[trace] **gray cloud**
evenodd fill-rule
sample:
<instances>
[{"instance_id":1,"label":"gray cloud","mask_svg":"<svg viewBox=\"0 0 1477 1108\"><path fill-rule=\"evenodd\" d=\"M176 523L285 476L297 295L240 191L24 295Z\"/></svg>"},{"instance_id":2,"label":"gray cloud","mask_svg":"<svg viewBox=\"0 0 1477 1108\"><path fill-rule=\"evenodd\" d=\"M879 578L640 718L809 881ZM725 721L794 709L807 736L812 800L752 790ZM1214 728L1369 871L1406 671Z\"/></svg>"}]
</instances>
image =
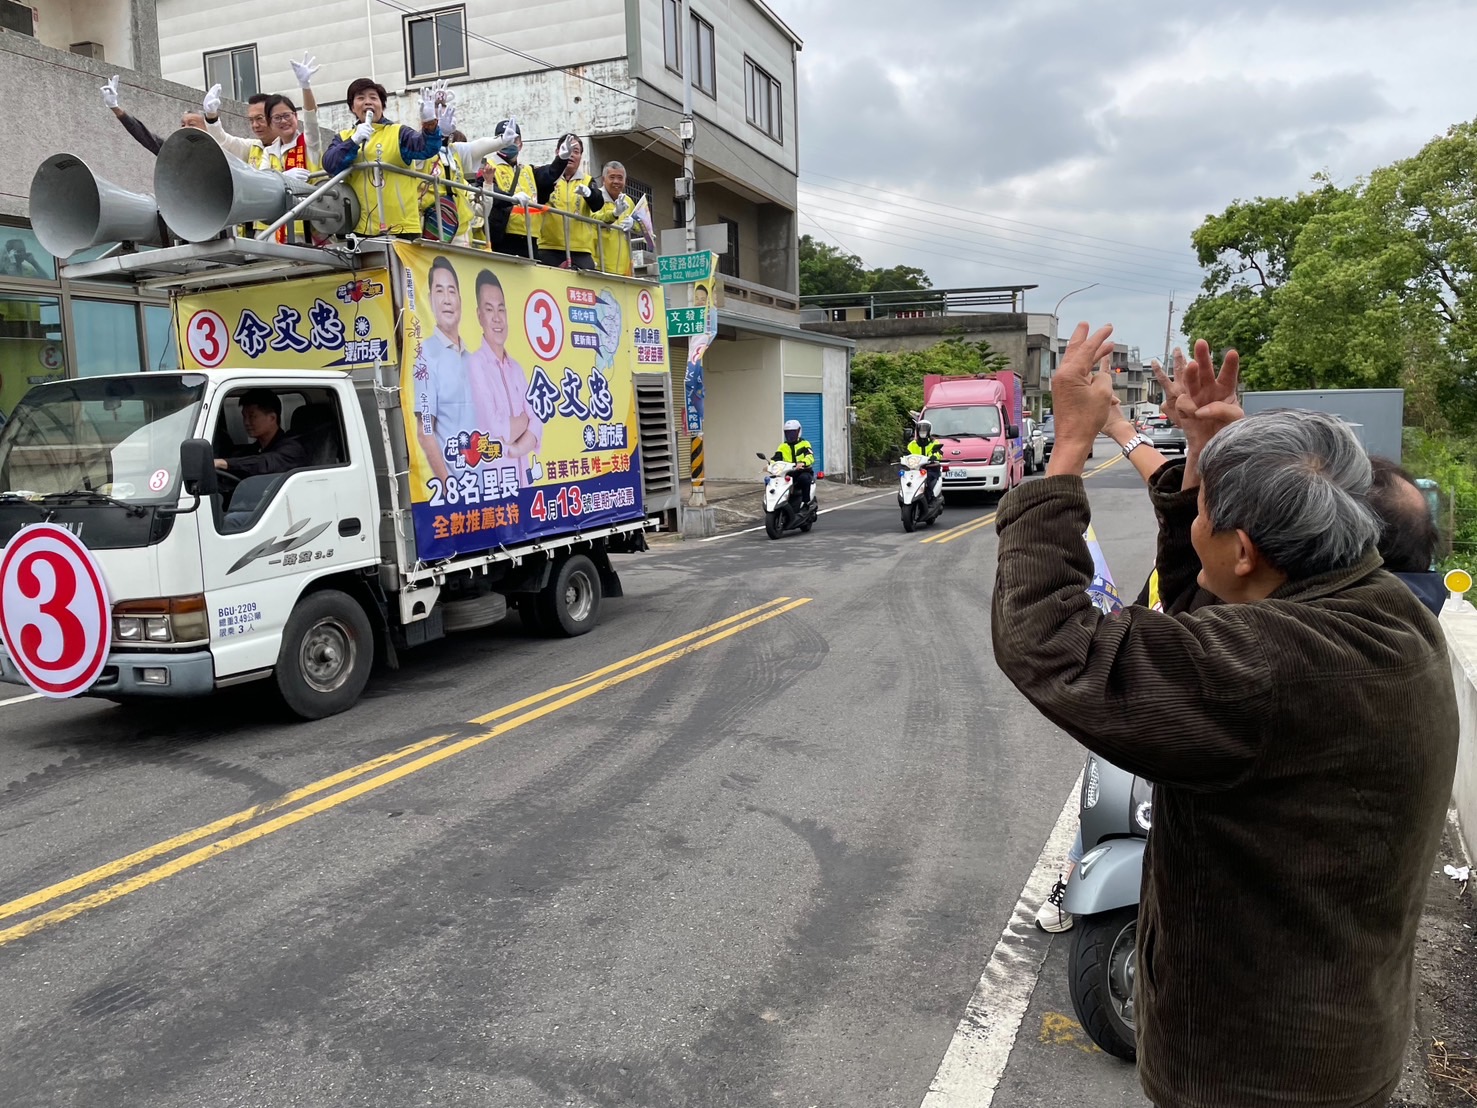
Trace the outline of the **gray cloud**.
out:
<instances>
[{"instance_id":1,"label":"gray cloud","mask_svg":"<svg viewBox=\"0 0 1477 1108\"><path fill-rule=\"evenodd\" d=\"M1451 122L1470 114L1458 81L1441 90L1449 104L1433 113L1426 42L1470 41L1477 15L1459 0L1415 0L1402 6L1399 25L1391 29L1387 0L1302 0L1292 8L1276 0L1188 6L1180 0L1126 0L1110 7L1087 0L1008 0L986 6L954 0L774 0L807 43L801 59L802 206L872 265L918 264L941 285L1026 282L1035 268L1046 308L1062 293L1107 274L1103 287L1070 301L1080 310L1144 304L1150 288L1188 290L1198 273L1187 240L1200 219L1237 198L1293 192L1324 168L1343 183L1424 143L1436 117ZM909 192L914 214L878 221L893 199L852 200L830 190L853 188L819 175ZM1163 346L1163 303L1123 317L1133 340ZM1019 220L1053 233L1036 239L1004 224L980 226L939 203ZM1140 244L1139 252L1072 236L1072 232Z\"/></svg>"}]
</instances>

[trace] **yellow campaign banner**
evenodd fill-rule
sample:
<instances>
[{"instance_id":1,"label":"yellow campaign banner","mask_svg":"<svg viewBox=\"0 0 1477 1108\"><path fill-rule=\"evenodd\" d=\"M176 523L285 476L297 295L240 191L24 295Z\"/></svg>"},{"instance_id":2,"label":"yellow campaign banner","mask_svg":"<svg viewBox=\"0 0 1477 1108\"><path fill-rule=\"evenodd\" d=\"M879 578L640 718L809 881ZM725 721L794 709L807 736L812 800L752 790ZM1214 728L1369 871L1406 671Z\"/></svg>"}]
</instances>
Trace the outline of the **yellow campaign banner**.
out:
<instances>
[{"instance_id":1,"label":"yellow campaign banner","mask_svg":"<svg viewBox=\"0 0 1477 1108\"><path fill-rule=\"evenodd\" d=\"M398 242L394 249L403 268L401 402L409 443L412 514L419 558L432 560L643 517L639 431L633 374L639 370L667 371L662 291L596 273L511 263L493 254L475 255Z\"/></svg>"},{"instance_id":2,"label":"yellow campaign banner","mask_svg":"<svg viewBox=\"0 0 1477 1108\"><path fill-rule=\"evenodd\" d=\"M182 369L349 369L392 360L394 319L389 272L383 269L347 275L300 278L267 285L219 290L177 297L174 310Z\"/></svg>"}]
</instances>

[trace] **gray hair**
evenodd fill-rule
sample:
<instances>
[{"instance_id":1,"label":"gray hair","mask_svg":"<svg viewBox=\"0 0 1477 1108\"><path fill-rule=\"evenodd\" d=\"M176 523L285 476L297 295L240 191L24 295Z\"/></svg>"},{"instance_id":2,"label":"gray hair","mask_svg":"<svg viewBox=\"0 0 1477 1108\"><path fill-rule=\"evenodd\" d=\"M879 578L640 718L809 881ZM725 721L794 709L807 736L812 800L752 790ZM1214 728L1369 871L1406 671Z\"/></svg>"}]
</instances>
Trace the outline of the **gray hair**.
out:
<instances>
[{"instance_id":1,"label":"gray hair","mask_svg":"<svg viewBox=\"0 0 1477 1108\"><path fill-rule=\"evenodd\" d=\"M626 172L626 168L620 161L612 160L605 163L602 171L602 175L612 170L618 170L622 172Z\"/></svg>"},{"instance_id":2,"label":"gray hair","mask_svg":"<svg viewBox=\"0 0 1477 1108\"><path fill-rule=\"evenodd\" d=\"M1276 409L1252 415L1219 431L1205 448L1199 462L1206 509L1214 532L1244 531L1267 561L1294 581L1351 566L1375 547L1381 527L1365 499L1372 481L1371 464L1353 429L1333 415L1308 410Z\"/></svg>"}]
</instances>

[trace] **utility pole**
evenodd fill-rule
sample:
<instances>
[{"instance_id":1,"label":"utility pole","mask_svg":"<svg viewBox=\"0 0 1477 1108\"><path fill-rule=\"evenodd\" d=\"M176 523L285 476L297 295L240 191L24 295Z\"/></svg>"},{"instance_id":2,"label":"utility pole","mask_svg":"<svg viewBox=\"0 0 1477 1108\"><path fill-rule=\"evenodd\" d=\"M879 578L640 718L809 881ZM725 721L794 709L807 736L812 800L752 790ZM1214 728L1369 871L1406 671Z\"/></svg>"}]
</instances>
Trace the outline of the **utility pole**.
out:
<instances>
[{"instance_id":1,"label":"utility pole","mask_svg":"<svg viewBox=\"0 0 1477 1108\"><path fill-rule=\"evenodd\" d=\"M688 0L682 0L680 7L679 47L683 84L683 112L680 132L683 150L683 173L686 193L684 208L685 216L686 252L693 253L697 249L696 226L696 195L694 158L695 128L693 110L692 60L691 56L696 46L696 36L691 33L691 19Z\"/></svg>"},{"instance_id":2,"label":"utility pole","mask_svg":"<svg viewBox=\"0 0 1477 1108\"><path fill-rule=\"evenodd\" d=\"M1170 294L1164 351L1162 364L1167 374L1171 373L1172 368L1170 362L1170 347L1173 324L1174 306L1173 293Z\"/></svg>"}]
</instances>

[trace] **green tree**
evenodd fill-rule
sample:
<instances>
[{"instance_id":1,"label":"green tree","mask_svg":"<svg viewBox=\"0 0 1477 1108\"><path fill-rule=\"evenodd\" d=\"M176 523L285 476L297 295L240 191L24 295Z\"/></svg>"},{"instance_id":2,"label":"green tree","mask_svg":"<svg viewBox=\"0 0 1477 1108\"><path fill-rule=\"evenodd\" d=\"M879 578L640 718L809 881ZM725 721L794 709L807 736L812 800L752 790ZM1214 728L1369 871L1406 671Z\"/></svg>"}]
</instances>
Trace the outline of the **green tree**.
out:
<instances>
[{"instance_id":1,"label":"green tree","mask_svg":"<svg viewBox=\"0 0 1477 1108\"><path fill-rule=\"evenodd\" d=\"M1183 327L1185 334L1207 340L1215 350L1234 346L1242 358L1242 376L1252 388L1274 387L1262 374L1260 351L1273 333L1273 294L1286 283L1292 271L1294 251L1302 231L1314 216L1344 207L1350 199L1346 191L1337 189L1320 176L1314 178L1319 187L1292 198L1276 197L1234 202L1220 214L1208 216L1191 236L1200 265L1207 270L1201 292L1185 312Z\"/></svg>"},{"instance_id":2,"label":"green tree","mask_svg":"<svg viewBox=\"0 0 1477 1108\"><path fill-rule=\"evenodd\" d=\"M1458 124L1411 157L1375 171L1356 191L1348 206L1310 218L1295 247L1293 272L1274 298L1273 336L1263 352L1272 380L1330 387L1406 386L1415 402L1413 417L1429 428L1463 430L1477 426L1477 325L1471 293L1477 273L1477 124Z\"/></svg>"},{"instance_id":3,"label":"green tree","mask_svg":"<svg viewBox=\"0 0 1477 1108\"><path fill-rule=\"evenodd\" d=\"M852 399L858 415L852 438L854 463L862 469L894 462L911 429L913 411L921 410L923 402L923 380L926 375L965 376L987 374L1008 368L1008 359L984 342L973 343L949 338L923 351L894 353L868 352L854 356L851 373Z\"/></svg>"},{"instance_id":4,"label":"green tree","mask_svg":"<svg viewBox=\"0 0 1477 1108\"><path fill-rule=\"evenodd\" d=\"M932 288L932 283L923 270L910 266L866 269L861 258L804 234L799 243L800 294L804 296L846 294L858 294L906 291L924 291Z\"/></svg>"}]
</instances>

